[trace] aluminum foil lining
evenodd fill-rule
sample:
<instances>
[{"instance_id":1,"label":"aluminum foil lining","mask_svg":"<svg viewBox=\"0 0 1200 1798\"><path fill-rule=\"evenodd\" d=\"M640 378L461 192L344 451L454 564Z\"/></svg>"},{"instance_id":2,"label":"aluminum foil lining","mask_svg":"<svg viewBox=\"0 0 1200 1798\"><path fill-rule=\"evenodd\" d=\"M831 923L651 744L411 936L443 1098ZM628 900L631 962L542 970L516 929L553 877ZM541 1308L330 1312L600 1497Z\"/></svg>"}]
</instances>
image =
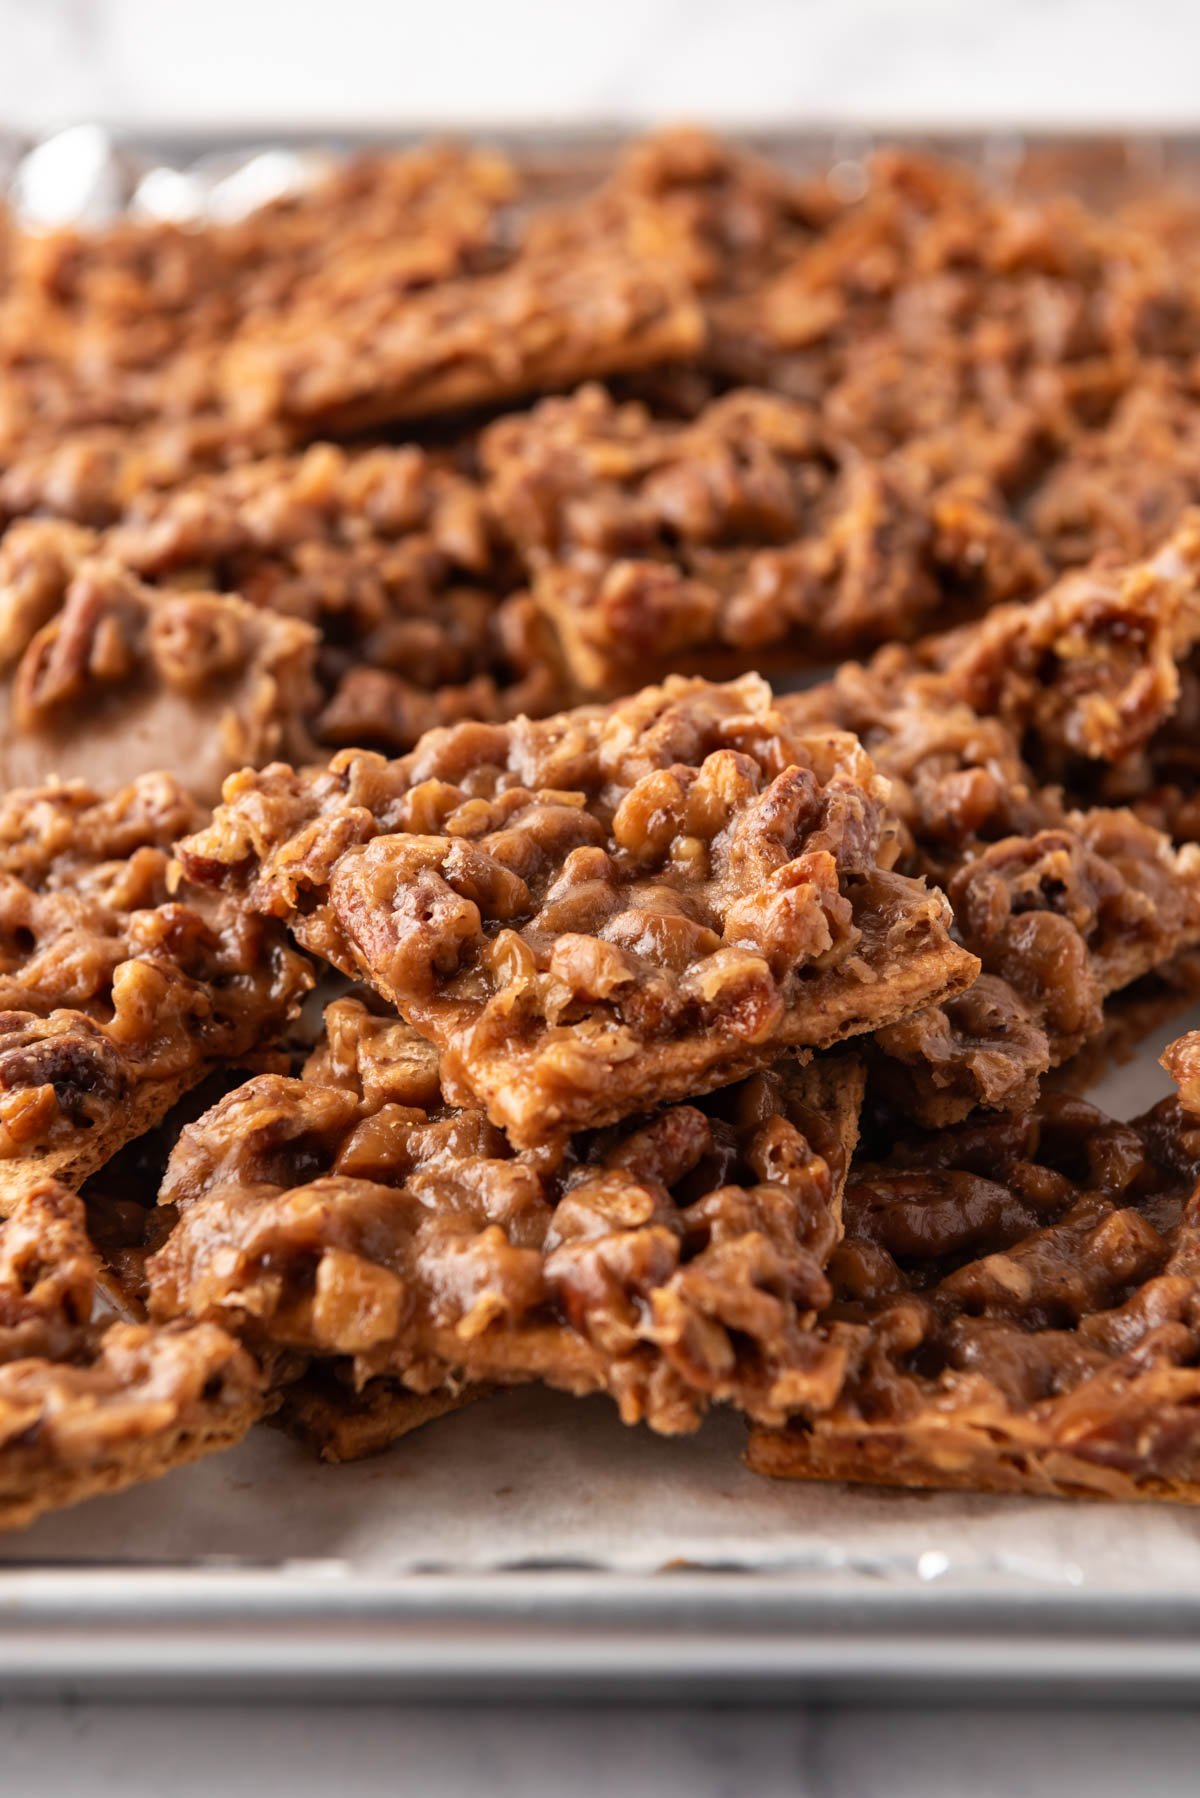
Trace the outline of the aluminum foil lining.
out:
<instances>
[{"instance_id":1,"label":"aluminum foil lining","mask_svg":"<svg viewBox=\"0 0 1200 1798\"><path fill-rule=\"evenodd\" d=\"M410 131L321 141L303 134L241 144L197 135L177 141L122 133L94 123L80 123L33 143L0 133L0 187L21 223L33 231L69 226L96 230L122 215L187 225L238 222L261 206L312 186L342 153L371 144L403 147L422 140ZM873 134L861 129L777 129L733 134L799 172L823 169L847 199L865 190L867 157L884 141L940 150L986 171L1000 187L1070 187L1094 197L1183 175L1200 180L1200 141L1195 136L1151 134L1084 138L1014 132ZM578 131L476 131L464 126L464 136L481 137L543 175L552 170L559 188L564 165L595 178L628 132L593 127Z\"/></svg>"},{"instance_id":2,"label":"aluminum foil lining","mask_svg":"<svg viewBox=\"0 0 1200 1798\"><path fill-rule=\"evenodd\" d=\"M210 152L183 163L175 163L138 151L99 125L79 124L23 149L9 145L7 157L0 150L0 172L15 214L28 229L47 230L69 225L95 229L124 215L185 225L237 222L264 205L299 192L312 185L331 165L331 152L270 146Z\"/></svg>"}]
</instances>

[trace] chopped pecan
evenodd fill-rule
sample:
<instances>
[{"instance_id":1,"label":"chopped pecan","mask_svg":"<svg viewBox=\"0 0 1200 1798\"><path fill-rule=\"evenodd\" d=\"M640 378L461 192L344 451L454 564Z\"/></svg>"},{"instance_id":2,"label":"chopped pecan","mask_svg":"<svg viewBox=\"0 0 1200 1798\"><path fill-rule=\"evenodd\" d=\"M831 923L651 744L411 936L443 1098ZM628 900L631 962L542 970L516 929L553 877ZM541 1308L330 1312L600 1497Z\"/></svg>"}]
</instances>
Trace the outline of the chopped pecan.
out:
<instances>
[{"instance_id":1,"label":"chopped pecan","mask_svg":"<svg viewBox=\"0 0 1200 1798\"><path fill-rule=\"evenodd\" d=\"M159 769L173 770L199 797L215 800L225 775L246 762L260 763L276 754L309 754L308 724L320 702L314 672L317 636L301 621L254 609L237 597L212 592L153 590L121 564L92 554L75 527L40 521L14 527L4 540L0 605L8 598L8 647L18 659L0 712L6 723L0 770L8 786L32 786L54 777L88 776L101 756L114 786ZM31 609L22 602L25 568L54 562L59 590L48 615L24 644L16 641L18 629L36 625L48 607ZM43 580L40 599L48 600L50 582Z\"/></svg>"}]
</instances>

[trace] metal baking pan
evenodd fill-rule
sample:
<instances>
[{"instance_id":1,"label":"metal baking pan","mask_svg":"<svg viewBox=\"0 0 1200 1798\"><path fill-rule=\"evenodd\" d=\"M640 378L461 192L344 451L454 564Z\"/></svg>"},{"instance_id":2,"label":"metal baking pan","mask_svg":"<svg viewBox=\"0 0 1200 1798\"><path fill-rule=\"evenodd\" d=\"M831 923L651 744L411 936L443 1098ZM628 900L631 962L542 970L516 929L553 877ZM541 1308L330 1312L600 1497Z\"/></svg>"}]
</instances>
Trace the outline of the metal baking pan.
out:
<instances>
[{"instance_id":1,"label":"metal baking pan","mask_svg":"<svg viewBox=\"0 0 1200 1798\"><path fill-rule=\"evenodd\" d=\"M1195 1698L1200 1689L1200 1511L766 1483L741 1468L742 1425L717 1416L694 1438L669 1442L622 1428L605 1402L518 1390L434 1422L378 1460L328 1469L274 1430L152 1485L54 1516L0 1542L0 1694L425 1696L777 1698L785 1694L1121 1700ZM35 215L96 219L138 197L183 191L154 172L188 167L188 203L201 209L265 133L147 138L86 130L30 166L16 137L0 141L0 165ZM1200 170L1198 138L1022 138L1008 133L905 138L988 164L1019 184L1072 186L1095 196ZM619 133L589 130L573 134L480 132L539 168L548 187L562 187L601 164ZM1167 1087L1155 1057L1165 1041L1200 1022L1200 1013L1165 1027L1132 1063L1107 1075L1093 1096L1117 1116L1135 1115ZM872 144L868 133L765 131L747 135L796 167L855 162ZM271 133L264 180L300 178L315 136ZM335 148L370 141L344 133Z\"/></svg>"}]
</instances>

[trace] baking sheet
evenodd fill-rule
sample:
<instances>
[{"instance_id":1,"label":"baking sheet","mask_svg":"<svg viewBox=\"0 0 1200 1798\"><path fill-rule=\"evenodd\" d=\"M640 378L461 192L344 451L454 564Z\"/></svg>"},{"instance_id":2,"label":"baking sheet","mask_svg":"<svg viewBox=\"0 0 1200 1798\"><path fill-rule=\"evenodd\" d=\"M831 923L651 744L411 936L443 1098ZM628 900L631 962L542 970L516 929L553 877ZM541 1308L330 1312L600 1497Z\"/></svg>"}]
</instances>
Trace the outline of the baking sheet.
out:
<instances>
[{"instance_id":1,"label":"baking sheet","mask_svg":"<svg viewBox=\"0 0 1200 1798\"><path fill-rule=\"evenodd\" d=\"M93 123L79 123L36 142L0 127L0 187L27 227L50 229L61 225L100 226L125 213L178 222L231 222L262 204L306 187L338 155L363 148L402 147L428 141L428 131L343 133L297 129L264 137L250 130L147 135ZM865 178L863 160L879 145L898 145L933 151L983 168L998 185L1030 192L1075 191L1097 205L1163 184L1193 186L1200 177L1200 134L1185 132L1092 133L1000 130L873 133L863 128L760 126L720 132L798 172L829 170L850 190ZM457 135L496 147L520 162L530 199L569 197L605 172L630 128L590 123L575 129L493 129L474 124Z\"/></svg>"},{"instance_id":2,"label":"baking sheet","mask_svg":"<svg viewBox=\"0 0 1200 1798\"><path fill-rule=\"evenodd\" d=\"M1112 1506L766 1483L739 1465L745 1430L736 1417L715 1416L696 1437L668 1442L621 1426L607 1402L517 1390L435 1422L375 1460L344 1468L321 1467L282 1434L261 1428L241 1448L124 1495L95 1501L0 1541L0 1689L135 1694L226 1692L599 1694L683 1691L769 1698L784 1690L1060 1696L1067 1690L1141 1699L1200 1690L1200 1512L1165 1506ZM129 203L175 216L220 216L310 176L319 163L301 143L250 155L214 141L145 145L86 127L35 150L4 140L0 174L32 219L99 221ZM1026 143L1004 136L942 142L1024 179L1061 182L1067 165L1115 191L1144 175L1197 166L1193 139ZM1155 1057L1165 1042L1200 1022L1200 1008L1164 1026L1129 1066L1112 1070L1091 1095L1118 1116L1133 1116L1169 1088ZM849 179L870 138L823 132L765 136L794 163L842 161ZM526 137L514 147L554 164L562 149ZM582 168L604 140L588 132L571 143Z\"/></svg>"},{"instance_id":3,"label":"baking sheet","mask_svg":"<svg viewBox=\"0 0 1200 1798\"><path fill-rule=\"evenodd\" d=\"M263 1428L239 1448L136 1490L50 1517L0 1546L0 1688L132 1692L285 1690L471 1693L730 1691L767 1697L786 1687L830 1692L954 1690L974 1697L1086 1690L1128 1699L1200 1690L1200 1511L1170 1506L1117 1506L766 1482L740 1466L744 1428L735 1416L715 1416L697 1436L670 1442L621 1426L608 1402L515 1390L435 1422L376 1459L341 1468L321 1466L281 1433ZM1117 1115L1132 1116L1169 1089L1155 1058L1167 1041L1200 1022L1200 1006L1164 1025L1127 1066L1109 1070L1092 1095Z\"/></svg>"}]
</instances>

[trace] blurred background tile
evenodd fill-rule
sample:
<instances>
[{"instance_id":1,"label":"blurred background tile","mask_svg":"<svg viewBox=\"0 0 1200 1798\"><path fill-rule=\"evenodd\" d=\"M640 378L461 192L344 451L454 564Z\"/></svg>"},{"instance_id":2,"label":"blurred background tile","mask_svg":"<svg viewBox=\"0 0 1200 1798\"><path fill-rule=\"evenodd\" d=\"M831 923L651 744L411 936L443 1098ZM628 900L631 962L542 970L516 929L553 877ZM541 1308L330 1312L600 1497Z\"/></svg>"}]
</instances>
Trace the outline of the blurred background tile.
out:
<instances>
[{"instance_id":1,"label":"blurred background tile","mask_svg":"<svg viewBox=\"0 0 1200 1798\"><path fill-rule=\"evenodd\" d=\"M799 120L962 124L1001 122L1189 125L1197 120L1194 52L1200 42L1200 8L1189 0L938 0L609 0L601 7L551 0L457 0L435 6L370 0L257 0L181 0L0 0L0 118L39 130L88 116L137 123L442 124L480 118L498 122L703 115L711 120Z\"/></svg>"}]
</instances>

